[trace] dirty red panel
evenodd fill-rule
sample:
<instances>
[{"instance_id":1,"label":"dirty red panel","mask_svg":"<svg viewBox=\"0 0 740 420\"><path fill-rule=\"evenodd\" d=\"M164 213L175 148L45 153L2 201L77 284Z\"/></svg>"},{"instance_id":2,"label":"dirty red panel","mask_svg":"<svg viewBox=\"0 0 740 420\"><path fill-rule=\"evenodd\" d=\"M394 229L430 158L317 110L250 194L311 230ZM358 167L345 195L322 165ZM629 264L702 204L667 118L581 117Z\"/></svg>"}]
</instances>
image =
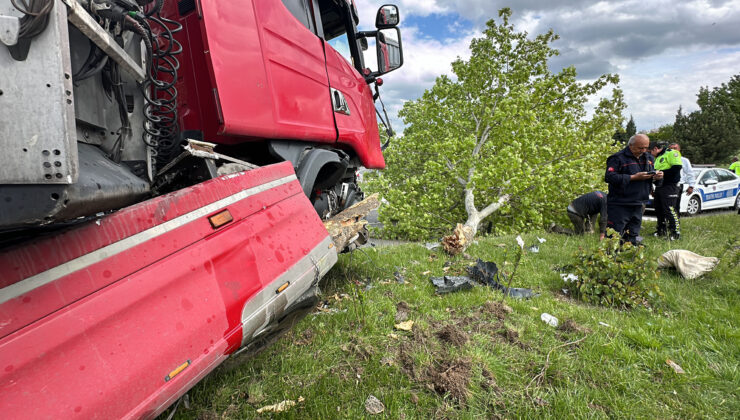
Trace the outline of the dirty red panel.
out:
<instances>
[{"instance_id":1,"label":"dirty red panel","mask_svg":"<svg viewBox=\"0 0 740 420\"><path fill-rule=\"evenodd\" d=\"M327 236L326 230L297 183L293 181L244 198L227 207L236 220L215 232L204 216L162 233L143 244L113 255L80 271L61 278L48 290L9 301L21 306L3 306L4 314L16 314L41 303L57 305L60 297L70 299L76 293L87 293L0 340L0 405L6 418L63 418L77 416L92 418L149 417L155 415L217 365L241 343L241 312L245 302L300 260ZM172 221L193 210L191 201L199 202L202 207L234 192L231 187L214 183L216 192L186 188L176 205L142 203L143 215L160 208L154 219ZM280 164L219 180L254 188L260 181L275 180L292 171L289 165ZM114 234L100 226L79 228L90 236ZM170 381L166 380L168 373L189 360L190 365ZM137 219L124 210L116 223ZM67 232L64 237L84 238L79 232ZM126 234L142 230L129 226ZM56 240L46 240L45 245L56 246ZM109 282L102 289L97 281ZM119 241L125 231L119 227ZM111 241L96 238L98 244ZM251 179L240 179L251 172ZM31 300L23 303L23 298L32 296Z\"/></svg>"}]
</instances>

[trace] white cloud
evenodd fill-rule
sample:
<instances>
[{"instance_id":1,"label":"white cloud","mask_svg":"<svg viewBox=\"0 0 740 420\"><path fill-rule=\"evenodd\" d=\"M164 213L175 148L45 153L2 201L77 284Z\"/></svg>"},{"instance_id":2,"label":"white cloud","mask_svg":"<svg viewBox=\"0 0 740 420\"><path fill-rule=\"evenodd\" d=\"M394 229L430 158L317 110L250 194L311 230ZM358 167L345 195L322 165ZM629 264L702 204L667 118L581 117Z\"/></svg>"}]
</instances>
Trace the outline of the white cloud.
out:
<instances>
[{"instance_id":1,"label":"white cloud","mask_svg":"<svg viewBox=\"0 0 740 420\"><path fill-rule=\"evenodd\" d=\"M677 2L670 0L618 0L594 2L590 0L521 0L507 4L499 0L438 0L416 1L402 0L395 2L400 7L405 63L402 68L383 77L386 82L381 89L390 112L394 113L401 108L403 101L416 99L426 89L432 86L437 76L451 73L450 63L458 56L467 57L469 42L473 36L478 36L486 20L497 17L499 8L511 5L516 28L535 35L552 28L562 37L554 45L563 53L553 61L553 71L570 64L575 66L581 79L588 80L608 72L619 73L628 108L626 115L633 114L640 130L672 122L679 105L687 111L696 110L695 99L700 86L718 86L740 70L740 0L692 0ZM432 13L449 17L450 36L449 40L434 40L414 27L405 26L404 20L411 16L425 17ZM383 1L357 3L361 9L364 29L371 29L376 11ZM474 22L467 27L460 27L461 18Z\"/></svg>"}]
</instances>

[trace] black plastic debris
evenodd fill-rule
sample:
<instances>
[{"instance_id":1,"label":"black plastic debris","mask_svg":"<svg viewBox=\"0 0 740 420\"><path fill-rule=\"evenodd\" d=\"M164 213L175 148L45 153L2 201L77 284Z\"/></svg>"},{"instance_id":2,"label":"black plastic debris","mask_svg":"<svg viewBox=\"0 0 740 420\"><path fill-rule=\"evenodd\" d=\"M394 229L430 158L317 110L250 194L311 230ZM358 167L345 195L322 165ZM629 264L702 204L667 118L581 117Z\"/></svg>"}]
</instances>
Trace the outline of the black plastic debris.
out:
<instances>
[{"instance_id":1,"label":"black plastic debris","mask_svg":"<svg viewBox=\"0 0 740 420\"><path fill-rule=\"evenodd\" d=\"M499 272L497 265L493 262L486 262L478 259L475 265L468 268L468 272L475 280L488 286L501 291L507 295L516 298L529 298L537 296L531 289L521 288L508 288L502 284L506 281L504 274Z\"/></svg>"},{"instance_id":2,"label":"black plastic debris","mask_svg":"<svg viewBox=\"0 0 740 420\"><path fill-rule=\"evenodd\" d=\"M443 277L434 277L430 279L436 288L436 294L444 294L464 290L468 290L473 288L473 279L465 276L445 276Z\"/></svg>"},{"instance_id":3,"label":"black plastic debris","mask_svg":"<svg viewBox=\"0 0 740 420\"><path fill-rule=\"evenodd\" d=\"M400 271L396 270L394 273L394 276L398 284L404 284L405 282L405 277Z\"/></svg>"}]
</instances>

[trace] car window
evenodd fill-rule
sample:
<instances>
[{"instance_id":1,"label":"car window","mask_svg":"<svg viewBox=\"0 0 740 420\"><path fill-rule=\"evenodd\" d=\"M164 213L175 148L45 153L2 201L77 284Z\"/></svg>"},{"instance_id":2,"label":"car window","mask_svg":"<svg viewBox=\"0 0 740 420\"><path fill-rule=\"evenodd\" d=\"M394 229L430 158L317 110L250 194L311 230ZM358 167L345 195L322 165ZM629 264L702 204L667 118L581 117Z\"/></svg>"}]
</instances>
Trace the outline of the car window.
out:
<instances>
[{"instance_id":1,"label":"car window","mask_svg":"<svg viewBox=\"0 0 740 420\"><path fill-rule=\"evenodd\" d=\"M718 178L719 182L732 181L737 179L737 177L731 172L727 170L723 169L716 169L716 170L718 174Z\"/></svg>"},{"instance_id":2,"label":"car window","mask_svg":"<svg viewBox=\"0 0 740 420\"><path fill-rule=\"evenodd\" d=\"M701 183L706 183L707 180L712 179L716 180L718 179L716 174L714 170L707 170L702 176L699 181Z\"/></svg>"}]
</instances>

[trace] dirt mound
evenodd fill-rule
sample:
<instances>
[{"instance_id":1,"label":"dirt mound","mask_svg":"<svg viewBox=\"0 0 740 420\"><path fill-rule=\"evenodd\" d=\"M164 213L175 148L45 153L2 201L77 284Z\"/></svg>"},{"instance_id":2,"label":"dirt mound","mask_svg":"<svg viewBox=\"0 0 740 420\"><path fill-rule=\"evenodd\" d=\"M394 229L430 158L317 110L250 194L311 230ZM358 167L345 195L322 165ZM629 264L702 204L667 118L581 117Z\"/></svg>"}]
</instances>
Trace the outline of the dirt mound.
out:
<instances>
[{"instance_id":1,"label":"dirt mound","mask_svg":"<svg viewBox=\"0 0 740 420\"><path fill-rule=\"evenodd\" d=\"M592 332L590 329L584 326L580 325L571 319L567 319L558 326L558 330L565 332L575 332L587 334Z\"/></svg>"},{"instance_id":2,"label":"dirt mound","mask_svg":"<svg viewBox=\"0 0 740 420\"><path fill-rule=\"evenodd\" d=\"M449 395L455 400L462 403L466 401L469 396L468 386L470 381L472 372L470 359L455 359L457 360L444 361L429 368L427 372L427 376L430 384L437 393L441 395Z\"/></svg>"},{"instance_id":3,"label":"dirt mound","mask_svg":"<svg viewBox=\"0 0 740 420\"><path fill-rule=\"evenodd\" d=\"M469 339L468 335L463 331L452 325L446 325L440 330L435 334L439 339L443 341L451 344L455 346L459 347L467 343Z\"/></svg>"},{"instance_id":4,"label":"dirt mound","mask_svg":"<svg viewBox=\"0 0 740 420\"><path fill-rule=\"evenodd\" d=\"M497 318L501 320L505 319L507 315L513 312L513 309L507 305L501 302L492 302L488 301L481 307L485 313L490 313L497 317Z\"/></svg>"}]
</instances>

